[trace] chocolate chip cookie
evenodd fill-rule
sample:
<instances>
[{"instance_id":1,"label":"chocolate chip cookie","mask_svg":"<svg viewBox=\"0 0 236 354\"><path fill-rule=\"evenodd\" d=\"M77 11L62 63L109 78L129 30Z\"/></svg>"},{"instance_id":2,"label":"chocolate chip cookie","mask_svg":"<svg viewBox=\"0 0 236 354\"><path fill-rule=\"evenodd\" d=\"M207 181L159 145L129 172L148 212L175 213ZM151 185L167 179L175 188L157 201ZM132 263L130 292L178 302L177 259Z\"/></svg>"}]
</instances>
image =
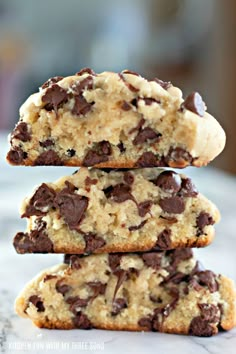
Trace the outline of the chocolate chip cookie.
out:
<instances>
[{"instance_id":1,"label":"chocolate chip cookie","mask_svg":"<svg viewBox=\"0 0 236 354\"><path fill-rule=\"evenodd\" d=\"M90 69L84 69L74 75L67 77L55 77L50 79L42 85L38 92L30 96L20 109L20 119L10 137L11 148L7 156L9 163L16 165L90 166L114 168L149 167L162 167L167 166L181 168L189 165L200 166L208 164L213 159L223 150L225 143L225 133L219 124L211 115L206 112L206 107L200 95L195 92L183 99L181 90L169 83L156 79L148 81L136 73L126 70L120 73L104 72L98 75Z\"/></svg>"},{"instance_id":2,"label":"chocolate chip cookie","mask_svg":"<svg viewBox=\"0 0 236 354\"><path fill-rule=\"evenodd\" d=\"M121 170L108 170L90 169L83 167L71 176L67 176L54 183L44 183L37 188L33 194L23 202L21 209L21 216L28 219L27 233L19 232L14 239L14 245L18 253L77 253L130 252L143 251L152 249L159 250L188 247L204 247L212 241L214 234L214 223L218 222L220 217L219 212L213 203L200 194L189 177L172 171L166 171L156 168Z\"/></svg>"},{"instance_id":3,"label":"chocolate chip cookie","mask_svg":"<svg viewBox=\"0 0 236 354\"><path fill-rule=\"evenodd\" d=\"M236 324L235 290L233 281L221 275L216 275L213 271L203 269L193 256L191 249L181 249L179 250L124 254L117 253L85 256L69 255L65 256L65 263L45 270L26 286L16 300L16 310L19 316L31 319L37 326L46 328L69 329L75 328L84 329L97 328L115 330L150 331L185 334L207 337L217 333L220 329L229 330Z\"/></svg>"}]
</instances>

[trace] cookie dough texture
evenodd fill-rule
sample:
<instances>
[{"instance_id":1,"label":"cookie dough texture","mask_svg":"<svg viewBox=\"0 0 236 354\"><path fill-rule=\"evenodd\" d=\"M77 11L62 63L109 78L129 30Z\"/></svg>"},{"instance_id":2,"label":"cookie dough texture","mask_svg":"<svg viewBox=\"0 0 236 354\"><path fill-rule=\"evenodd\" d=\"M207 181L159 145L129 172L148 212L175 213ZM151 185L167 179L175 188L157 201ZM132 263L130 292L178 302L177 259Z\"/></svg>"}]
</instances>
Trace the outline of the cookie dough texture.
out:
<instances>
[{"instance_id":1,"label":"cookie dough texture","mask_svg":"<svg viewBox=\"0 0 236 354\"><path fill-rule=\"evenodd\" d=\"M205 111L206 107L199 94L193 93L183 100L181 90L169 83L156 79L149 81L137 74L126 70L120 73L104 72L96 75L91 69L84 69L75 75L63 78L59 77L52 78L42 85L38 92L30 96L20 109L20 120L10 137L11 147L6 159L13 165L47 165L88 166L118 168L165 166L181 168L189 165L200 166L208 164L213 159L223 150L225 143L225 133L217 121Z\"/></svg>"},{"instance_id":2,"label":"cookie dough texture","mask_svg":"<svg viewBox=\"0 0 236 354\"><path fill-rule=\"evenodd\" d=\"M32 196L24 200L21 209L21 216L27 218L28 224L26 233L19 232L14 239L14 245L18 253L76 253L133 252L154 249L158 250L187 247L200 247L208 245L212 241L214 234L214 223L218 222L220 218L219 212L215 205L198 192L191 179L182 174L178 174L172 171L164 171L158 168L153 168L110 171L106 170L90 169L83 167L72 175L64 177L54 183L44 183L36 189Z\"/></svg>"},{"instance_id":3,"label":"cookie dough texture","mask_svg":"<svg viewBox=\"0 0 236 354\"><path fill-rule=\"evenodd\" d=\"M44 271L28 284L17 298L15 307L18 315L30 319L39 327L62 329L80 328L85 329L95 328L117 330L146 331L157 331L171 333L187 334L207 337L217 333L220 329L229 330L236 324L235 293L233 281L221 275L216 275L211 271L202 269L192 254L191 248L171 251L130 254L105 254L80 257L75 255L65 257L68 264L62 264L51 268Z\"/></svg>"}]
</instances>

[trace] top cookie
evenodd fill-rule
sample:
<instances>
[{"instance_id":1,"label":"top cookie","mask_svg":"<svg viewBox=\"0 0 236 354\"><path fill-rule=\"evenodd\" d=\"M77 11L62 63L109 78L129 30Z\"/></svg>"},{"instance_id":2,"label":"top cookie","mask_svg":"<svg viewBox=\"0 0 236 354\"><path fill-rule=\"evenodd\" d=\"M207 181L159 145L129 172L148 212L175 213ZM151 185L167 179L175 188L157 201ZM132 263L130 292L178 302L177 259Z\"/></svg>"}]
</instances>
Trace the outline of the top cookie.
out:
<instances>
[{"instance_id":1,"label":"top cookie","mask_svg":"<svg viewBox=\"0 0 236 354\"><path fill-rule=\"evenodd\" d=\"M46 165L89 166L115 168L166 166L181 168L191 165L198 166L206 165L212 160L223 150L225 143L225 133L217 121L207 113L205 104L198 93L192 93L183 101L181 90L175 87L170 83L155 79L151 81L146 80L136 73L126 70L120 73L104 72L96 75L91 69L84 69L75 75L67 77L55 77L50 79L42 85L38 92L30 96L20 109L20 120L11 135L11 149L8 153L7 160L14 165Z\"/></svg>"}]
</instances>

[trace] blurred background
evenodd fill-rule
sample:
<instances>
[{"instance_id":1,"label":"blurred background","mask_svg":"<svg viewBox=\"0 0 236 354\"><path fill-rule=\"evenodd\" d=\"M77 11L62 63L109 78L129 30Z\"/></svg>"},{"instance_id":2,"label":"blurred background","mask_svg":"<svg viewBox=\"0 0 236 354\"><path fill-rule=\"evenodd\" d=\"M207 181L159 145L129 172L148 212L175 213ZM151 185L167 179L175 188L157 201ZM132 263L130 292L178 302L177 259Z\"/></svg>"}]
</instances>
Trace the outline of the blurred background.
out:
<instances>
[{"instance_id":1,"label":"blurred background","mask_svg":"<svg viewBox=\"0 0 236 354\"><path fill-rule=\"evenodd\" d=\"M65 76L77 72L80 68L90 66L96 71L111 70L117 71L127 68L138 71L148 78L158 77L172 82L183 89L185 95L194 90L200 91L207 103L209 112L216 116L226 130L228 139L225 152L213 163L224 170L236 173L236 167L234 154L236 150L236 107L235 103L236 59L236 1L230 0L112 0L70 0L64 1L58 0L36 1L0 0L0 130L11 130L18 119L18 109L21 103L49 77L57 75Z\"/></svg>"}]
</instances>

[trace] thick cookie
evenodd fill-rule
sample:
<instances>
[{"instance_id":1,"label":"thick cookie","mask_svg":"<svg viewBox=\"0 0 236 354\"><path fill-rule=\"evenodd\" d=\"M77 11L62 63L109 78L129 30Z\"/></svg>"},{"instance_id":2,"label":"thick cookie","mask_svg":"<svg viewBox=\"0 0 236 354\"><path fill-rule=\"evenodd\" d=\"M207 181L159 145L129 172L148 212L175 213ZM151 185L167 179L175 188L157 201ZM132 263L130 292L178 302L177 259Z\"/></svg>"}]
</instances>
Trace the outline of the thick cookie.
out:
<instances>
[{"instance_id":1,"label":"thick cookie","mask_svg":"<svg viewBox=\"0 0 236 354\"><path fill-rule=\"evenodd\" d=\"M149 81L137 74L126 70L118 74L110 72L105 72L97 75L90 69L84 69L75 75L64 78L55 76L42 85L38 93L32 94L20 109L20 120L10 137L11 147L6 159L13 165L46 165L89 166L115 168L145 167L166 166L182 168L189 165L200 166L205 165L215 158L223 149L225 144L225 133L219 124L212 116L205 112L205 105L199 93L192 93L183 101L181 91L169 83L156 79Z\"/></svg>"},{"instance_id":2,"label":"thick cookie","mask_svg":"<svg viewBox=\"0 0 236 354\"><path fill-rule=\"evenodd\" d=\"M37 188L33 195L24 201L21 210L22 217L28 218L28 228L26 233L19 232L15 237L14 245L18 253L40 253L44 252L67 253L74 253L133 252L154 249L161 250L184 247L200 247L205 246L211 242L214 235L214 223L219 221L220 216L216 207L197 191L191 180L184 175L180 175L172 171L166 171L156 168L139 169L120 171L105 171L93 169L82 168L71 176L64 177L55 183L43 184Z\"/></svg>"},{"instance_id":3,"label":"thick cookie","mask_svg":"<svg viewBox=\"0 0 236 354\"><path fill-rule=\"evenodd\" d=\"M66 256L66 264L59 265L43 272L28 284L16 300L16 311L20 316L29 318L39 327L63 329L79 328L84 329L96 328L118 330L147 331L157 331L171 333L187 334L207 337L217 333L219 329L229 330L236 324L235 291L233 282L224 276L216 275L211 270L203 270L193 256L191 248L171 251L130 254L105 254L80 257L78 255Z\"/></svg>"}]
</instances>

